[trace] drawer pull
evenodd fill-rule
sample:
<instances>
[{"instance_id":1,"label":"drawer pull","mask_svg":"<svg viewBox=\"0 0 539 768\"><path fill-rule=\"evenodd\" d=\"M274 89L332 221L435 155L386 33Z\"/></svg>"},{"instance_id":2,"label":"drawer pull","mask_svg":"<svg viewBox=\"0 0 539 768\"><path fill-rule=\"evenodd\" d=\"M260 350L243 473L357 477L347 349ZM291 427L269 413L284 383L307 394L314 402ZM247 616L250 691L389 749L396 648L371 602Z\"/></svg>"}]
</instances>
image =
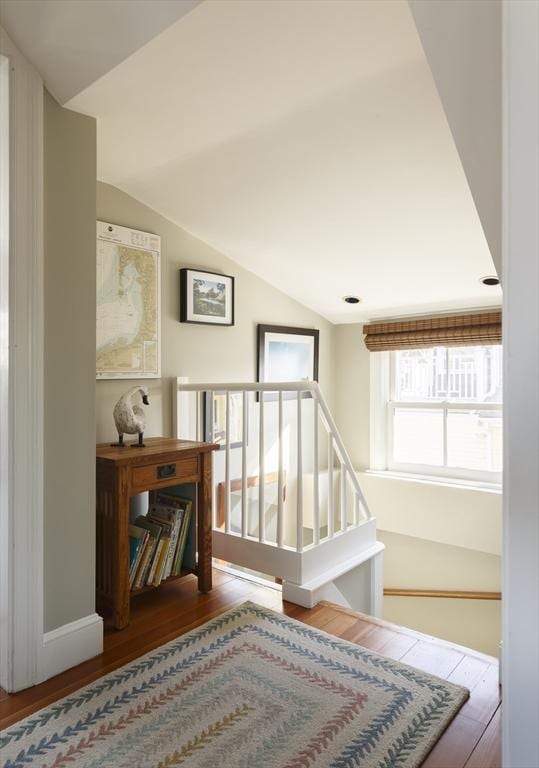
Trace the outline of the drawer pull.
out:
<instances>
[{"instance_id":1,"label":"drawer pull","mask_svg":"<svg viewBox=\"0 0 539 768\"><path fill-rule=\"evenodd\" d=\"M157 475L158 479L163 479L173 477L176 475L176 464L168 464L166 465L162 465L157 467Z\"/></svg>"}]
</instances>

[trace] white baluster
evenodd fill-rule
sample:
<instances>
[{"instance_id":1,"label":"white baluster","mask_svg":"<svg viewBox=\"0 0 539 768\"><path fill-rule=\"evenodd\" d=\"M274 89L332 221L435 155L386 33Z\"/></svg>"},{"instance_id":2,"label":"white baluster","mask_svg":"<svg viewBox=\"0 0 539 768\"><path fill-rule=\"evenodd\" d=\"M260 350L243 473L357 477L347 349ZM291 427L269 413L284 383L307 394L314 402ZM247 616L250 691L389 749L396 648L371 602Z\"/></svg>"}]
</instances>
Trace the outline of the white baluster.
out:
<instances>
[{"instance_id":1,"label":"white baluster","mask_svg":"<svg viewBox=\"0 0 539 768\"><path fill-rule=\"evenodd\" d=\"M244 539L247 535L247 505L248 497L247 474L247 453L248 431L248 395L247 391L243 391L242 404L242 465L241 476L242 488L241 511L241 534Z\"/></svg>"},{"instance_id":2,"label":"white baluster","mask_svg":"<svg viewBox=\"0 0 539 768\"><path fill-rule=\"evenodd\" d=\"M320 524L319 481L319 456L318 433L319 420L318 403L316 396L314 396L313 409L314 418L313 429L313 450L314 454L313 475L313 502L314 508L313 513L314 529L313 540L315 545L319 544L320 540Z\"/></svg>"},{"instance_id":3,"label":"white baluster","mask_svg":"<svg viewBox=\"0 0 539 768\"><path fill-rule=\"evenodd\" d=\"M283 523L283 506L284 484L283 459L284 430L283 417L283 393L281 389L278 394L278 501L277 524L277 546L282 547L284 542Z\"/></svg>"},{"instance_id":4,"label":"white baluster","mask_svg":"<svg viewBox=\"0 0 539 768\"><path fill-rule=\"evenodd\" d=\"M333 437L331 433L328 433L328 537L333 539L334 533L334 454Z\"/></svg>"},{"instance_id":5,"label":"white baluster","mask_svg":"<svg viewBox=\"0 0 539 768\"><path fill-rule=\"evenodd\" d=\"M265 519L264 500L265 480L264 461L265 457L264 452L264 392L260 392L260 404L259 441L259 516L259 541L264 543L265 537Z\"/></svg>"},{"instance_id":6,"label":"white baluster","mask_svg":"<svg viewBox=\"0 0 539 768\"><path fill-rule=\"evenodd\" d=\"M230 394L227 390L226 395L226 417L225 440L225 532L230 533L230 473Z\"/></svg>"},{"instance_id":7,"label":"white baluster","mask_svg":"<svg viewBox=\"0 0 539 768\"><path fill-rule=\"evenodd\" d=\"M341 527L341 531L347 531L347 478L346 474L347 472L345 465L341 460Z\"/></svg>"},{"instance_id":8,"label":"white baluster","mask_svg":"<svg viewBox=\"0 0 539 768\"><path fill-rule=\"evenodd\" d=\"M303 552L303 477L302 454L302 392L298 390L297 395L297 509L296 548L298 552Z\"/></svg>"},{"instance_id":9,"label":"white baluster","mask_svg":"<svg viewBox=\"0 0 539 768\"><path fill-rule=\"evenodd\" d=\"M356 492L354 495L354 524L356 527L359 523L360 515L360 501L359 496Z\"/></svg>"}]
</instances>

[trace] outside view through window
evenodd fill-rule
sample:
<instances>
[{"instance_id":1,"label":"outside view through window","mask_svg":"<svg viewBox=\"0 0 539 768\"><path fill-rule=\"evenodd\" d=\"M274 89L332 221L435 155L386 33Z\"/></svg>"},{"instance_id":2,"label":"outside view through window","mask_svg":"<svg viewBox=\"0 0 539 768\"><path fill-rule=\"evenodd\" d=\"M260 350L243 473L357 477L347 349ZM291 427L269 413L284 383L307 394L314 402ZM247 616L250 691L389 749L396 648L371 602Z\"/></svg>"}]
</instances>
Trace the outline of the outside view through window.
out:
<instances>
[{"instance_id":1,"label":"outside view through window","mask_svg":"<svg viewBox=\"0 0 539 768\"><path fill-rule=\"evenodd\" d=\"M415 464L474 471L500 473L502 469L502 346L476 346L400 351L393 353L393 395L390 418L392 425L393 464Z\"/></svg>"}]
</instances>

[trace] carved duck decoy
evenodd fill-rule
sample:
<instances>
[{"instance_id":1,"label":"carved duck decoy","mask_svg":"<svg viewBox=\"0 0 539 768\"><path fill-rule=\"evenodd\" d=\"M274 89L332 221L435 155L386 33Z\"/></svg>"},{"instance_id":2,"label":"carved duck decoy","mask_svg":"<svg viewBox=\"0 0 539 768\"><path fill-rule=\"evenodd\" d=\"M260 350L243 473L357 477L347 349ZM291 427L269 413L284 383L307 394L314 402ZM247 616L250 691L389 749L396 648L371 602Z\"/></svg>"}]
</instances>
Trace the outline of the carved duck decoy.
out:
<instances>
[{"instance_id":1,"label":"carved duck decoy","mask_svg":"<svg viewBox=\"0 0 539 768\"><path fill-rule=\"evenodd\" d=\"M148 392L147 388L143 386L135 386L123 395L116 404L113 411L113 415L119 438L118 443L112 444L121 447L125 446L123 438L125 434L138 434L138 442L135 447L144 447L143 436L146 424L145 412L137 400L138 398L142 404L149 405Z\"/></svg>"}]
</instances>

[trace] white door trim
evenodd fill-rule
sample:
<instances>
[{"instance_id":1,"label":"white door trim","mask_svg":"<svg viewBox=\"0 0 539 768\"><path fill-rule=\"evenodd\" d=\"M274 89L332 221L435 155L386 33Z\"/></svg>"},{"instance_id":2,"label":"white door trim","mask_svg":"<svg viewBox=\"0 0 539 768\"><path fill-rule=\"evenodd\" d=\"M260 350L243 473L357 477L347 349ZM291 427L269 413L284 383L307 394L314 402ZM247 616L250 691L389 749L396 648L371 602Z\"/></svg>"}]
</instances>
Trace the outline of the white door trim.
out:
<instances>
[{"instance_id":1,"label":"white door trim","mask_svg":"<svg viewBox=\"0 0 539 768\"><path fill-rule=\"evenodd\" d=\"M504 494L503 565L502 763L505 767L534 768L539 765L539 482L538 474L539 458L539 225L539 3L535 0L505 0L503 4L503 120L504 124L503 203L504 379L505 400L504 419Z\"/></svg>"},{"instance_id":2,"label":"white door trim","mask_svg":"<svg viewBox=\"0 0 539 768\"><path fill-rule=\"evenodd\" d=\"M6 321L2 327L1 350L0 432L2 436L1 467L3 488L0 503L0 684L10 692L35 684L39 677L43 639L43 353L44 292L43 268L43 83L38 73L25 59L0 26L0 52L9 58L9 212L9 258L3 258L2 277L9 270L9 282L4 281L0 296L0 310Z\"/></svg>"}]
</instances>

